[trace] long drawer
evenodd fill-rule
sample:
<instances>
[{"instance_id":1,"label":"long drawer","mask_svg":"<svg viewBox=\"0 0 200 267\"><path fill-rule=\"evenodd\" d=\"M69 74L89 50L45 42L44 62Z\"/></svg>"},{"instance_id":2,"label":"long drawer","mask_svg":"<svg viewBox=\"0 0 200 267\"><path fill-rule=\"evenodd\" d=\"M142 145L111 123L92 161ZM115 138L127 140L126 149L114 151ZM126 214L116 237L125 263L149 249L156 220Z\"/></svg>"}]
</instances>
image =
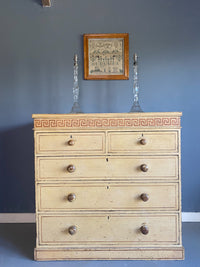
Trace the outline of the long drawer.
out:
<instances>
[{"instance_id":1,"label":"long drawer","mask_svg":"<svg viewBox=\"0 0 200 267\"><path fill-rule=\"evenodd\" d=\"M119 183L115 184L75 184L71 185L63 184L38 184L38 211L62 211L85 210L91 210L95 211L100 210L173 210L178 210L178 183L163 183L159 184L155 183L143 184L134 183L122 184Z\"/></svg>"},{"instance_id":2,"label":"long drawer","mask_svg":"<svg viewBox=\"0 0 200 267\"><path fill-rule=\"evenodd\" d=\"M37 133L36 136L36 153L39 154L75 154L101 154L105 152L105 133L103 132L87 133L88 132L78 133L63 132L57 133L59 132L55 133Z\"/></svg>"},{"instance_id":3,"label":"long drawer","mask_svg":"<svg viewBox=\"0 0 200 267\"><path fill-rule=\"evenodd\" d=\"M163 245L175 245L179 244L178 227L178 214L164 215L165 214L152 215L126 215L122 214L114 215L103 215L83 214L85 215L77 214L71 215L66 216L60 215L39 215L39 227L40 231L39 240L39 245L51 245L68 246L70 247L84 245L84 246L91 245L95 246L110 245L128 245L132 246L136 245L140 246Z\"/></svg>"},{"instance_id":4,"label":"long drawer","mask_svg":"<svg viewBox=\"0 0 200 267\"><path fill-rule=\"evenodd\" d=\"M178 179L178 156L150 156L146 157L138 156L126 156L122 157L52 157L38 157L36 160L37 167L36 168L37 172L36 175L37 179L60 179L71 180L72 178L77 179L81 178L82 179L101 179L105 178L110 179L133 179L131 178L140 179Z\"/></svg>"},{"instance_id":5,"label":"long drawer","mask_svg":"<svg viewBox=\"0 0 200 267\"><path fill-rule=\"evenodd\" d=\"M138 153L177 153L178 151L178 135L177 131L174 131L170 132L112 132L108 133L108 152L111 153L121 153L125 154Z\"/></svg>"}]
</instances>

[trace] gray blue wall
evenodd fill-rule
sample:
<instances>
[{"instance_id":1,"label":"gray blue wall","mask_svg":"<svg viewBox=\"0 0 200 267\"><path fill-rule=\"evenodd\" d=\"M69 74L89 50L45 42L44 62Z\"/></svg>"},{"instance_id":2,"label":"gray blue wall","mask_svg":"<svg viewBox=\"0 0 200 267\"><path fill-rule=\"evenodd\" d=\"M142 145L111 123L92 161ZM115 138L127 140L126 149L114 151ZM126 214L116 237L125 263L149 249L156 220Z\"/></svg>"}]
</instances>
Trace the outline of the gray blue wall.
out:
<instances>
[{"instance_id":1,"label":"gray blue wall","mask_svg":"<svg viewBox=\"0 0 200 267\"><path fill-rule=\"evenodd\" d=\"M130 36L130 56L137 52L140 59L140 71L141 105L145 111L182 111L182 179L183 211L200 211L199 131L200 85L200 0L186 0L52 0L53 6L49 8L42 8L39 0L0 0L0 7L0 212L34 212L34 185L33 152L32 113L66 113L70 111L72 103L73 67L73 53L78 53L81 60L80 71L81 105L84 112L128 112L132 103L132 81L89 81L83 80L83 52L82 33L121 33L128 32ZM130 68L130 77L132 77L132 68Z\"/></svg>"}]
</instances>

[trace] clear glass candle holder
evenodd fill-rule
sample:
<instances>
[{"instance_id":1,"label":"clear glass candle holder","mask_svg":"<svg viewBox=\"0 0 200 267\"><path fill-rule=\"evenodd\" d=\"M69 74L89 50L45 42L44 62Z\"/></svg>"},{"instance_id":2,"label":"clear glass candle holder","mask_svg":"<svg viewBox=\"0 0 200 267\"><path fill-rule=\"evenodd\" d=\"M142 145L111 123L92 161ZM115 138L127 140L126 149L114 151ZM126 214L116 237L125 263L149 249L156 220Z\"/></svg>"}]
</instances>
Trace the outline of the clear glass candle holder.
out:
<instances>
[{"instance_id":1,"label":"clear glass candle holder","mask_svg":"<svg viewBox=\"0 0 200 267\"><path fill-rule=\"evenodd\" d=\"M78 57L75 53L74 58L74 76L73 93L73 105L70 113L76 114L77 113L84 113L81 110L79 103L79 93L78 76Z\"/></svg>"},{"instance_id":2,"label":"clear glass candle holder","mask_svg":"<svg viewBox=\"0 0 200 267\"><path fill-rule=\"evenodd\" d=\"M131 108L130 112L143 112L143 111L140 106L139 101L139 91L138 74L138 58L136 54L134 54L133 61L133 104Z\"/></svg>"}]
</instances>

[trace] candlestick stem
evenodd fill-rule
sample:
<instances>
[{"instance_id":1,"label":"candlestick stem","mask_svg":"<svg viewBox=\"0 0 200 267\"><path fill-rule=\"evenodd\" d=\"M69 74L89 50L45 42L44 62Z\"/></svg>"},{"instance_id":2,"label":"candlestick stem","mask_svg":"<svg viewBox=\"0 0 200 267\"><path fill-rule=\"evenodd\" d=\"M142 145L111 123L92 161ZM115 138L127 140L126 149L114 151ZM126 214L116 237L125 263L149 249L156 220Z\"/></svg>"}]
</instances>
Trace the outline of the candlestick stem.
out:
<instances>
[{"instance_id":1,"label":"candlestick stem","mask_svg":"<svg viewBox=\"0 0 200 267\"><path fill-rule=\"evenodd\" d=\"M143 111L140 106L139 101L139 90L138 73L138 58L136 54L134 54L133 59L133 104L131 108L130 112L143 112Z\"/></svg>"},{"instance_id":2,"label":"candlestick stem","mask_svg":"<svg viewBox=\"0 0 200 267\"><path fill-rule=\"evenodd\" d=\"M73 105L70 113L83 113L80 108L79 103L79 93L78 76L78 57L75 53L74 58L74 76L73 93Z\"/></svg>"}]
</instances>

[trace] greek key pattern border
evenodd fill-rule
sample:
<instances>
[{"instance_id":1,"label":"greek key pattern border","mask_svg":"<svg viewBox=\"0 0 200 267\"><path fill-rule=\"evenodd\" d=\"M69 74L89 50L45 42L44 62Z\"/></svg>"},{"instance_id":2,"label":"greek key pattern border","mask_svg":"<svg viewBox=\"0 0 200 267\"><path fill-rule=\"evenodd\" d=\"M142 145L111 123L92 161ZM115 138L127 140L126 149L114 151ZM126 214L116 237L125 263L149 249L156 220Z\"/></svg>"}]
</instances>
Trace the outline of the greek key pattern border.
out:
<instances>
[{"instance_id":1,"label":"greek key pattern border","mask_svg":"<svg viewBox=\"0 0 200 267\"><path fill-rule=\"evenodd\" d=\"M149 117L147 118L73 118L65 119L67 118L61 119L35 119L34 122L34 128L71 128L69 129L78 128L101 128L105 127L110 128L122 127L126 128L133 127L180 127L180 117Z\"/></svg>"}]
</instances>

